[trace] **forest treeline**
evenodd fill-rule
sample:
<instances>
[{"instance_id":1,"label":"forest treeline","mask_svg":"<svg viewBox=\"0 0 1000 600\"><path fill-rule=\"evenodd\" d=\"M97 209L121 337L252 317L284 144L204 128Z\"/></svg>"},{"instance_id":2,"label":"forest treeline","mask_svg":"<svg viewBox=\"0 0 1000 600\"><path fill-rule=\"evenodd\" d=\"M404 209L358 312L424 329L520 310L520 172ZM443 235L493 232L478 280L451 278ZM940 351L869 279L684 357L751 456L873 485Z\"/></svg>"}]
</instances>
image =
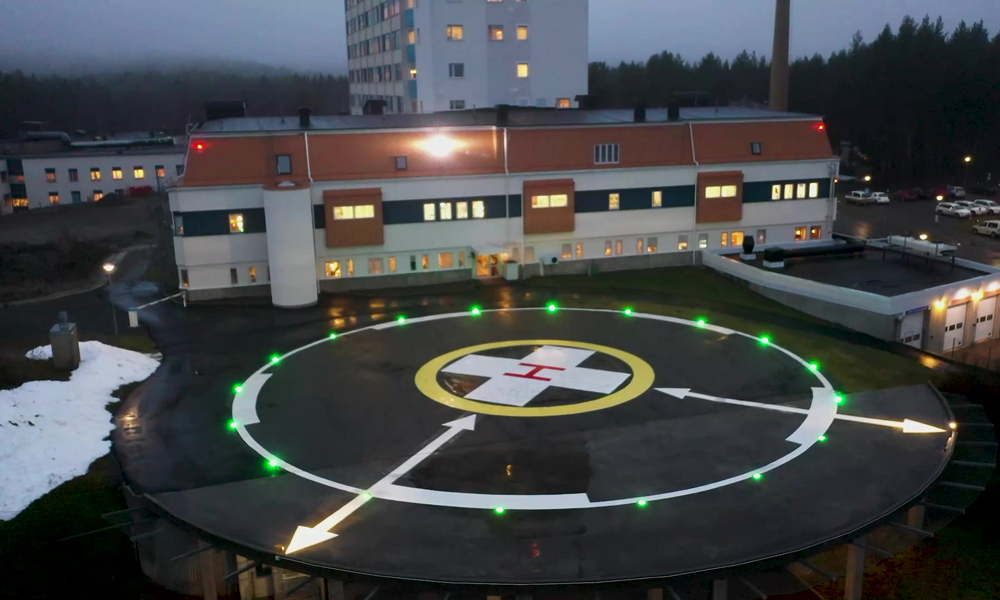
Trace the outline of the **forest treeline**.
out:
<instances>
[{"instance_id":1,"label":"forest treeline","mask_svg":"<svg viewBox=\"0 0 1000 600\"><path fill-rule=\"evenodd\" d=\"M1000 35L993 37L982 22L945 31L942 21L925 18L919 22L907 17L896 30L888 26L870 43L856 34L845 49L831 55L797 59L791 66L790 110L824 115L835 150L843 140L854 144L875 170L891 179L914 180L961 171L963 156L973 155L972 178L983 178L991 172L995 183L1000 173ZM186 123L201 121L206 100L245 99L250 115L293 115L299 106L311 107L315 114L334 114L348 111L348 82L343 76L284 73L251 74L221 70L179 69L159 72L133 72L72 78L56 76L38 77L17 72L0 73L0 137L14 137L22 120L43 120L58 129L103 133L142 130L182 132ZM615 66L600 62L590 64L590 91L601 107L667 106L678 93L701 92L702 103L764 105L768 97L769 64L766 58L745 52L728 61L712 53L693 63L673 53L663 52L644 62L623 62Z\"/></svg>"}]
</instances>

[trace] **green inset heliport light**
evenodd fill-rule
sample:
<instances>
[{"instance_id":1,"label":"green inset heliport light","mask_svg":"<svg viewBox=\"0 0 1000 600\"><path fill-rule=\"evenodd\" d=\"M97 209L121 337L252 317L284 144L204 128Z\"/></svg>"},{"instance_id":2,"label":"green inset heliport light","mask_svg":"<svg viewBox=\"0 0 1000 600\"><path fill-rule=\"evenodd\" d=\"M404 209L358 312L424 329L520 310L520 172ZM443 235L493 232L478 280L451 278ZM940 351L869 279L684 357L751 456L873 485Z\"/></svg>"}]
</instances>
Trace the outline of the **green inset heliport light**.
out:
<instances>
[{"instance_id":1,"label":"green inset heliport light","mask_svg":"<svg viewBox=\"0 0 1000 600\"><path fill-rule=\"evenodd\" d=\"M700 327L704 327L707 323L706 319L704 318L699 318L696 320L696 324Z\"/></svg>"},{"instance_id":2,"label":"green inset heliport light","mask_svg":"<svg viewBox=\"0 0 1000 600\"><path fill-rule=\"evenodd\" d=\"M844 402L844 398L841 394L837 394L833 397L835 398L835 403L839 405L843 403Z\"/></svg>"},{"instance_id":3,"label":"green inset heliport light","mask_svg":"<svg viewBox=\"0 0 1000 600\"><path fill-rule=\"evenodd\" d=\"M396 321L401 324L405 323L406 320L405 316L401 315L397 317Z\"/></svg>"},{"instance_id":4,"label":"green inset heliport light","mask_svg":"<svg viewBox=\"0 0 1000 600\"><path fill-rule=\"evenodd\" d=\"M638 507L644 507L648 504L647 500L643 499L641 499L636 502L636 503Z\"/></svg>"},{"instance_id":5,"label":"green inset heliport light","mask_svg":"<svg viewBox=\"0 0 1000 600\"><path fill-rule=\"evenodd\" d=\"M633 310L630 308L625 308L623 312L626 316L630 316L633 314Z\"/></svg>"},{"instance_id":6,"label":"green inset heliport light","mask_svg":"<svg viewBox=\"0 0 1000 600\"><path fill-rule=\"evenodd\" d=\"M809 362L808 368L812 371L818 371L819 367L819 364L815 362L811 362L810 364Z\"/></svg>"},{"instance_id":7,"label":"green inset heliport light","mask_svg":"<svg viewBox=\"0 0 1000 600\"><path fill-rule=\"evenodd\" d=\"M233 389L234 393L241 393L243 390L243 386L240 384L234 384Z\"/></svg>"},{"instance_id":8,"label":"green inset heliport light","mask_svg":"<svg viewBox=\"0 0 1000 600\"><path fill-rule=\"evenodd\" d=\"M549 303L546 308L548 312L552 313L557 312L558 308L557 304L553 303Z\"/></svg>"},{"instance_id":9,"label":"green inset heliport light","mask_svg":"<svg viewBox=\"0 0 1000 600\"><path fill-rule=\"evenodd\" d=\"M274 470L279 468L279 463L277 459L270 459L267 463L267 467L270 469Z\"/></svg>"},{"instance_id":10,"label":"green inset heliport light","mask_svg":"<svg viewBox=\"0 0 1000 600\"><path fill-rule=\"evenodd\" d=\"M332 340L337 338L337 334L335 332L331 332L329 335L329 339L331 339Z\"/></svg>"},{"instance_id":11,"label":"green inset heliport light","mask_svg":"<svg viewBox=\"0 0 1000 600\"><path fill-rule=\"evenodd\" d=\"M367 501L368 500L372 499L372 494L368 492L364 492L362 495L362 498Z\"/></svg>"},{"instance_id":12,"label":"green inset heliport light","mask_svg":"<svg viewBox=\"0 0 1000 600\"><path fill-rule=\"evenodd\" d=\"M501 514L505 513L505 508L501 506L496 506L498 507L494 508L494 512L497 514Z\"/></svg>"},{"instance_id":13,"label":"green inset heliport light","mask_svg":"<svg viewBox=\"0 0 1000 600\"><path fill-rule=\"evenodd\" d=\"M828 438L824 435L821 435L817 438L819 442L825 442L827 439Z\"/></svg>"},{"instance_id":14,"label":"green inset heliport light","mask_svg":"<svg viewBox=\"0 0 1000 600\"><path fill-rule=\"evenodd\" d=\"M478 307L472 307L471 312L472 316L480 316L482 312L480 308Z\"/></svg>"},{"instance_id":15,"label":"green inset heliport light","mask_svg":"<svg viewBox=\"0 0 1000 600\"><path fill-rule=\"evenodd\" d=\"M762 336L759 338L759 342L763 345L768 345L771 341L769 337L767 336Z\"/></svg>"},{"instance_id":16,"label":"green inset heliport light","mask_svg":"<svg viewBox=\"0 0 1000 600\"><path fill-rule=\"evenodd\" d=\"M228 424L228 428L233 430L238 429L239 425L235 420L231 420Z\"/></svg>"},{"instance_id":17,"label":"green inset heliport light","mask_svg":"<svg viewBox=\"0 0 1000 600\"><path fill-rule=\"evenodd\" d=\"M269 359L272 364L275 364L280 362L281 358L279 355L275 354L272 354Z\"/></svg>"},{"instance_id":18,"label":"green inset heliport light","mask_svg":"<svg viewBox=\"0 0 1000 600\"><path fill-rule=\"evenodd\" d=\"M759 480L762 478L762 474L760 473L754 473L751 477L755 480Z\"/></svg>"}]
</instances>

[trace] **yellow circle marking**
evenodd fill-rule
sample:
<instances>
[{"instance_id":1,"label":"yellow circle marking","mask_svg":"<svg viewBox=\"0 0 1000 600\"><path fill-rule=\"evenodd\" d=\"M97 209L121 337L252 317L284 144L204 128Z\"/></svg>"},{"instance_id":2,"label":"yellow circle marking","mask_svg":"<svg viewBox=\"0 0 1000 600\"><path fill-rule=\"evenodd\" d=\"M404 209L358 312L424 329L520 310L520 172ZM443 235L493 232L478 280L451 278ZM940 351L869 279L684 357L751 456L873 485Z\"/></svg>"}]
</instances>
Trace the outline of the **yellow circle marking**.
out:
<instances>
[{"instance_id":1,"label":"yellow circle marking","mask_svg":"<svg viewBox=\"0 0 1000 600\"><path fill-rule=\"evenodd\" d=\"M415 377L415 382L419 390L432 400L457 409L487 415L515 417L545 417L569 415L601 410L622 404L634 399L649 389L654 382L654 372L651 366L639 357L615 348L582 342L559 340L518 340L483 344L464 348L436 357L420 368ZM612 356L626 363L632 370L632 379L623 389L601 398L580 403L546 407L520 407L495 404L471 400L454 395L441 387L437 380L437 373L447 365L464 356L488 350L517 346L542 346L546 345L559 346L590 350Z\"/></svg>"}]
</instances>

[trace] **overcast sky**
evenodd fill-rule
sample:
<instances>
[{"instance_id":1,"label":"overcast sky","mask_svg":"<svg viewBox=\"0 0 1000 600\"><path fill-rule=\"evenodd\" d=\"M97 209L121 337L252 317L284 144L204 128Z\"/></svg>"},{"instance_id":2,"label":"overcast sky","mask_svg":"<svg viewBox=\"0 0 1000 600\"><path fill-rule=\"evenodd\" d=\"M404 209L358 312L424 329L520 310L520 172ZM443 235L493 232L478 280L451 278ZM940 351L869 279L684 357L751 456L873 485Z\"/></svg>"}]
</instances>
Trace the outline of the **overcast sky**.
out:
<instances>
[{"instance_id":1,"label":"overcast sky","mask_svg":"<svg viewBox=\"0 0 1000 600\"><path fill-rule=\"evenodd\" d=\"M4 67L87 60L112 67L122 61L155 56L205 56L251 61L298 69L343 72L346 67L342 0L0 0L0 56ZM643 60L664 49L678 53L695 60L711 50L728 59L745 49L770 56L774 0L590 0L590 60ZM941 15L949 31L963 19L969 22L983 19L992 34L1000 28L1000 0L793 0L792 55L796 56L830 52L845 47L857 29L870 41L887 22L895 28L903 16Z\"/></svg>"}]
</instances>

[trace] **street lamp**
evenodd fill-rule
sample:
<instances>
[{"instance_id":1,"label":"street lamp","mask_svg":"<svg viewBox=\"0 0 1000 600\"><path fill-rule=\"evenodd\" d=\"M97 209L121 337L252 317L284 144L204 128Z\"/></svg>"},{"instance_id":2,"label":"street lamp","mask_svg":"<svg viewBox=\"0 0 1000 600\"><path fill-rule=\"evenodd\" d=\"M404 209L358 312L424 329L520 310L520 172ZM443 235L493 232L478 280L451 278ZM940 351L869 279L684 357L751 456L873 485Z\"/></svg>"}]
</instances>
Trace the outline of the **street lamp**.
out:
<instances>
[{"instance_id":1,"label":"street lamp","mask_svg":"<svg viewBox=\"0 0 1000 600\"><path fill-rule=\"evenodd\" d=\"M970 155L964 156L965 170L965 174L963 188L968 186L967 180L968 182L968 176L969 166L974 158Z\"/></svg>"},{"instance_id":2,"label":"street lamp","mask_svg":"<svg viewBox=\"0 0 1000 600\"><path fill-rule=\"evenodd\" d=\"M108 277L108 300L111 307L111 311L114 329L114 334L116 338L119 336L115 310L112 298L112 290L111 286L112 282L112 273L116 270L116 265L109 262L102 265L103 270L105 271Z\"/></svg>"},{"instance_id":3,"label":"street lamp","mask_svg":"<svg viewBox=\"0 0 1000 600\"><path fill-rule=\"evenodd\" d=\"M871 175L865 175L863 179L864 179L865 182L870 182L872 179Z\"/></svg>"},{"instance_id":4,"label":"street lamp","mask_svg":"<svg viewBox=\"0 0 1000 600\"><path fill-rule=\"evenodd\" d=\"M928 235L925 233L919 235L919 239L922 241L926 241L928 239Z\"/></svg>"}]
</instances>

